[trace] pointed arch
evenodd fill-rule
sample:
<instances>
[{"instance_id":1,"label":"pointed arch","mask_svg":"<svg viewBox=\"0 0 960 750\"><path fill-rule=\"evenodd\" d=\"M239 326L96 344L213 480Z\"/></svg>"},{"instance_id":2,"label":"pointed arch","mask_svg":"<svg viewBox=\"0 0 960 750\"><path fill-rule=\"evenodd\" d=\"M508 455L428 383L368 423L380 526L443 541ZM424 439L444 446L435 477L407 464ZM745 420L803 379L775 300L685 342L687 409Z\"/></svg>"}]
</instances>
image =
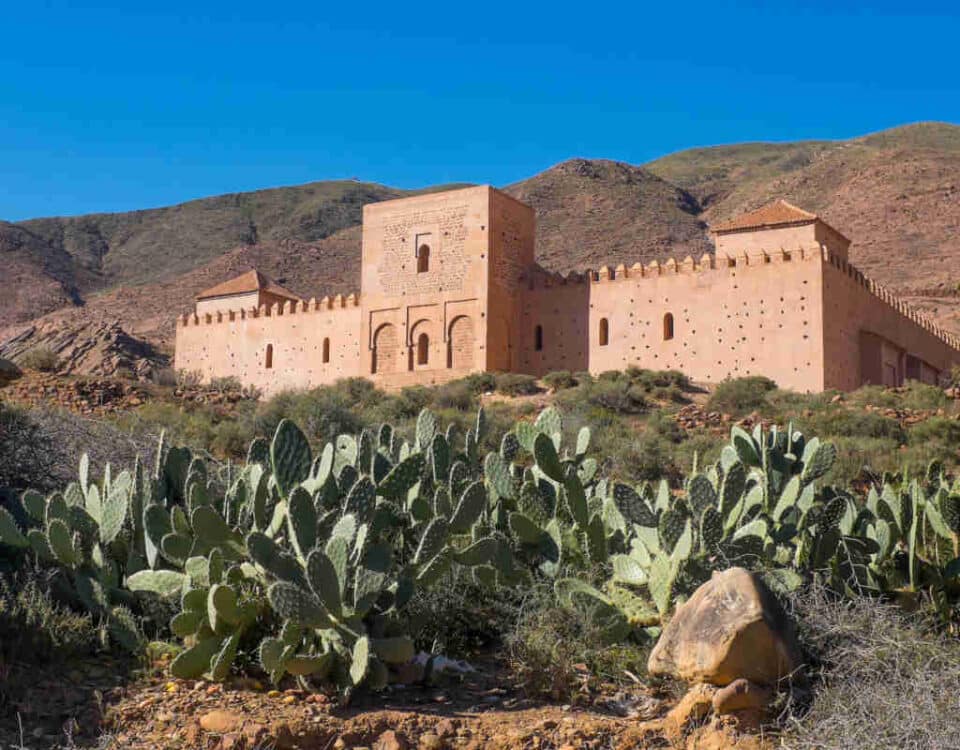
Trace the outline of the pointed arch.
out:
<instances>
[{"instance_id":1,"label":"pointed arch","mask_svg":"<svg viewBox=\"0 0 960 750\"><path fill-rule=\"evenodd\" d=\"M461 315L452 320L448 327L447 368L452 369L460 369L467 370L474 368L474 358L475 338L473 321L469 316Z\"/></svg>"},{"instance_id":2,"label":"pointed arch","mask_svg":"<svg viewBox=\"0 0 960 750\"><path fill-rule=\"evenodd\" d=\"M376 374L396 372L399 368L400 343L396 327L389 323L384 323L376 329L374 334L371 367L371 374Z\"/></svg>"}]
</instances>

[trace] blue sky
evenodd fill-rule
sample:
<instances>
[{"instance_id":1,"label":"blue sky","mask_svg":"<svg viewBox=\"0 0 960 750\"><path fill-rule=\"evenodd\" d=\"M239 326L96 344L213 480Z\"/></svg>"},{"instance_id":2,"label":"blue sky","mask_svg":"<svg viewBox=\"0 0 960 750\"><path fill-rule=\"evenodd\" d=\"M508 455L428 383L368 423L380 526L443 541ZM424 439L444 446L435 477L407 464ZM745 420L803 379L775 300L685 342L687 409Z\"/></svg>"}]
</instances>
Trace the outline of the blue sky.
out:
<instances>
[{"instance_id":1,"label":"blue sky","mask_svg":"<svg viewBox=\"0 0 960 750\"><path fill-rule=\"evenodd\" d=\"M960 12L955 3L834 2L535 3L379 2L100 2L5 2L0 50L0 219L148 208L209 195L351 176L407 188L456 181L508 184L572 156L603 157L639 163L691 146L754 140L849 137L920 119L960 122L957 44L960 37Z\"/></svg>"}]
</instances>

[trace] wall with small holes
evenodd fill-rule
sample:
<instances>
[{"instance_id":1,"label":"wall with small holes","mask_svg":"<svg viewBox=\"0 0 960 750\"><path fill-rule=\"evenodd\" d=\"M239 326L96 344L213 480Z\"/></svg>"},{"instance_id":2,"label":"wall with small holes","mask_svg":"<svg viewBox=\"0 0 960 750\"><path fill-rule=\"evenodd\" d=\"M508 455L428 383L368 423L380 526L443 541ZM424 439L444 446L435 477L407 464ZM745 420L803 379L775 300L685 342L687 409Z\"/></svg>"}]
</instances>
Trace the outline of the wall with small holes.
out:
<instances>
[{"instance_id":1,"label":"wall with small holes","mask_svg":"<svg viewBox=\"0 0 960 750\"><path fill-rule=\"evenodd\" d=\"M818 250L732 260L721 268L691 263L686 267L620 269L579 281L547 284L535 283L526 293L521 317L524 339L521 369L538 376L553 370L587 370L596 373L633 367L682 371L696 380L714 382L730 377L764 374L784 387L813 392L823 388L822 313ZM537 326L542 327L542 348L537 351ZM601 337L601 327L606 328L606 344Z\"/></svg>"},{"instance_id":2,"label":"wall with small holes","mask_svg":"<svg viewBox=\"0 0 960 750\"><path fill-rule=\"evenodd\" d=\"M340 378L354 376L359 373L361 313L359 308L351 296L349 306L327 307L315 302L290 303L212 315L186 316L177 322L175 367L200 374L204 380L220 377L236 377L245 385L253 385L268 395L287 389L308 388L331 383ZM324 339L329 339L328 361L324 362Z\"/></svg>"}]
</instances>

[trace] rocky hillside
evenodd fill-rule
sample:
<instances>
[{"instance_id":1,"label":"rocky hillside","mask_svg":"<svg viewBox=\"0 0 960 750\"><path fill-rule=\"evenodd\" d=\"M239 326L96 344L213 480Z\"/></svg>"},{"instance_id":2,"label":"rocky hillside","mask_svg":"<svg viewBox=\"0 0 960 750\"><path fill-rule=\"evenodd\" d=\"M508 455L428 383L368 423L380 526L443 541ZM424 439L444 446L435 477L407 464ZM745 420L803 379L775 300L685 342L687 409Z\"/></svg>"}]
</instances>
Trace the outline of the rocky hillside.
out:
<instances>
[{"instance_id":1,"label":"rocky hillside","mask_svg":"<svg viewBox=\"0 0 960 750\"><path fill-rule=\"evenodd\" d=\"M537 257L544 266L560 271L673 256L698 255L711 247L707 226L780 196L817 213L853 239L852 259L870 275L891 286L953 330L960 330L960 127L927 122L846 141L735 145L682 151L640 167L606 160L572 159L504 189L533 206L538 214ZM0 252L5 273L0 278L0 343L17 336L17 350L41 343L61 346L64 338L56 330L68 326L74 337L116 335L113 326L120 319L124 334L147 341L162 353L172 349L173 314L188 309L196 292L256 265L304 296L352 291L358 286L361 205L411 193L375 184L340 181L222 196L149 211L0 223ZM79 343L72 348L94 352L98 347ZM135 358L144 352L117 354L113 358Z\"/></svg>"}]
</instances>

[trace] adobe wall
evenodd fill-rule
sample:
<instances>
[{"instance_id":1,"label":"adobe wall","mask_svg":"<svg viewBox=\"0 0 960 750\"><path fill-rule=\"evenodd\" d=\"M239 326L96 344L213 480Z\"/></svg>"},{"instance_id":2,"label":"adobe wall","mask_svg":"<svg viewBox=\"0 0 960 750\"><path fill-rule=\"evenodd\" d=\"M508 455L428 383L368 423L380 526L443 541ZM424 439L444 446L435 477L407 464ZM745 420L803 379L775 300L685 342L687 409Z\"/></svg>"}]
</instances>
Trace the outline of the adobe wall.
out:
<instances>
[{"instance_id":1,"label":"adobe wall","mask_svg":"<svg viewBox=\"0 0 960 750\"><path fill-rule=\"evenodd\" d=\"M354 295L344 298L339 295L335 298L273 305L221 313L182 316L177 322L175 366L179 369L199 372L205 381L215 377L234 376L245 385L254 385L268 395L287 389L313 387L360 374L359 332L361 327L361 312ZM324 339L329 339L329 361L324 362ZM272 347L272 366L267 367L267 347Z\"/></svg>"},{"instance_id":2,"label":"adobe wall","mask_svg":"<svg viewBox=\"0 0 960 750\"><path fill-rule=\"evenodd\" d=\"M824 308L825 388L852 390L863 384L899 385L908 377L934 383L939 374L960 363L960 338L948 333L913 311L882 287L866 277L856 268L837 257L828 254L823 262ZM910 362L911 357L921 362Z\"/></svg>"},{"instance_id":3,"label":"adobe wall","mask_svg":"<svg viewBox=\"0 0 960 750\"><path fill-rule=\"evenodd\" d=\"M251 309L265 303L261 301L260 291L253 291L248 293L198 300L194 308L197 315L202 316L207 314L226 313L232 310ZM271 304L280 299L270 300Z\"/></svg>"},{"instance_id":4,"label":"adobe wall","mask_svg":"<svg viewBox=\"0 0 960 750\"><path fill-rule=\"evenodd\" d=\"M822 313L818 249L718 260L706 254L698 263L688 258L684 262L601 269L600 273L563 280L549 276L536 280L525 295L522 315L523 343L520 370L539 376L553 370L588 370L594 374L633 365L651 369L679 369L695 380L716 382L725 378L754 374L766 374L783 387L804 391L817 391L823 388ZM673 318L673 338L665 338L664 319L669 313ZM543 350L536 350L535 326L543 325ZM607 320L608 344L600 344L601 320Z\"/></svg>"},{"instance_id":5,"label":"adobe wall","mask_svg":"<svg viewBox=\"0 0 960 750\"><path fill-rule=\"evenodd\" d=\"M745 253L751 255L762 252L769 253L782 250L791 250L826 245L833 254L846 260L850 241L821 221L815 221L797 226L765 227L760 230L754 228L715 234L714 238L717 256L739 257Z\"/></svg>"},{"instance_id":6,"label":"adobe wall","mask_svg":"<svg viewBox=\"0 0 960 750\"><path fill-rule=\"evenodd\" d=\"M360 373L385 388L441 383L485 367L487 271L490 236L488 217L492 188L484 186L364 205L363 216L360 346ZM418 270L418 253L422 247L429 247L428 270ZM427 337L426 363L422 362L418 343L422 334Z\"/></svg>"},{"instance_id":7,"label":"adobe wall","mask_svg":"<svg viewBox=\"0 0 960 750\"><path fill-rule=\"evenodd\" d=\"M514 369L519 356L516 340L520 332L516 330L522 311L522 297L529 274L535 263L535 212L531 207L495 190L490 192L490 245L488 269L486 367L487 371L510 371Z\"/></svg>"}]
</instances>

